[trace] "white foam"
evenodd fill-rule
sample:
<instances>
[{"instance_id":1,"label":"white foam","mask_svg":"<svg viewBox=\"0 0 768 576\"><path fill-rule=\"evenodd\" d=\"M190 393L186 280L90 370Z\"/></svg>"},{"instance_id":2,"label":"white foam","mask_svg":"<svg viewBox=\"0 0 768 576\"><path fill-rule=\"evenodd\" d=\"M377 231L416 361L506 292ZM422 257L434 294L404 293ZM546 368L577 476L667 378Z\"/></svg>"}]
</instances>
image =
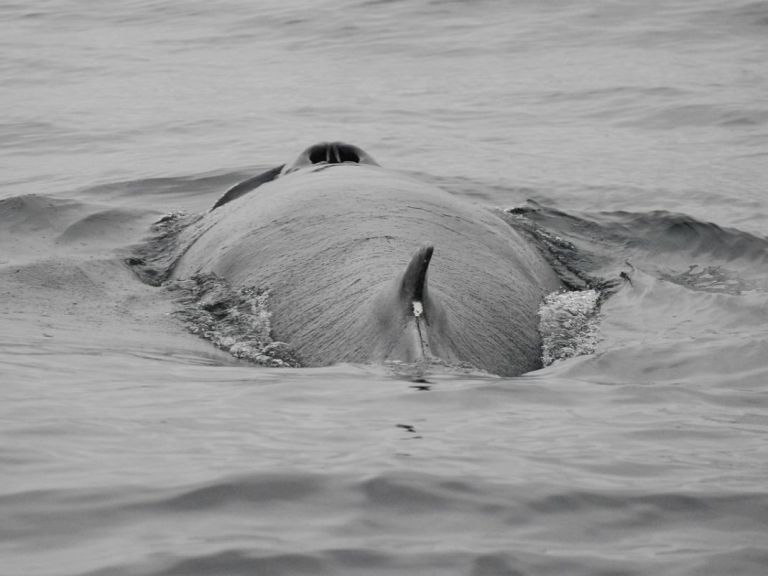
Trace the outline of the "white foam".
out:
<instances>
[{"instance_id":1,"label":"white foam","mask_svg":"<svg viewBox=\"0 0 768 576\"><path fill-rule=\"evenodd\" d=\"M198 275L186 280L175 282L169 287L179 294L177 316L184 320L189 330L209 340L218 347L237 357L270 367L299 366L298 362L288 344L272 340L271 334L271 314L268 306L269 292L247 287L236 291L224 280L214 275Z\"/></svg>"},{"instance_id":2,"label":"white foam","mask_svg":"<svg viewBox=\"0 0 768 576\"><path fill-rule=\"evenodd\" d=\"M598 341L599 316L599 293L594 290L555 292L547 296L540 306L539 313L540 318L539 329L542 339L542 361L545 367L557 361L594 352Z\"/></svg>"}]
</instances>

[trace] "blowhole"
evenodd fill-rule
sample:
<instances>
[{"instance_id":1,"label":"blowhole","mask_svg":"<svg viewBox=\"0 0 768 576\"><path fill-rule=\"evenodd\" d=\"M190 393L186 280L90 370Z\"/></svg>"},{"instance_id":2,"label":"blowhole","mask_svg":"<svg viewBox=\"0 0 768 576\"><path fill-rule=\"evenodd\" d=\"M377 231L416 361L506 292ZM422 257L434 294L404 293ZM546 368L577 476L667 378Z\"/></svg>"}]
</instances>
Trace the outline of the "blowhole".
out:
<instances>
[{"instance_id":1,"label":"blowhole","mask_svg":"<svg viewBox=\"0 0 768 576\"><path fill-rule=\"evenodd\" d=\"M322 143L311 147L309 151L309 159L312 164L324 163L330 163L334 164L347 162L356 163L360 163L360 155L356 147L342 143Z\"/></svg>"},{"instance_id":2,"label":"blowhole","mask_svg":"<svg viewBox=\"0 0 768 576\"><path fill-rule=\"evenodd\" d=\"M306 149L297 159L292 165L285 170L285 174L307 166L316 165L355 164L366 164L378 166L374 159L359 147L341 142L323 142L314 145Z\"/></svg>"}]
</instances>

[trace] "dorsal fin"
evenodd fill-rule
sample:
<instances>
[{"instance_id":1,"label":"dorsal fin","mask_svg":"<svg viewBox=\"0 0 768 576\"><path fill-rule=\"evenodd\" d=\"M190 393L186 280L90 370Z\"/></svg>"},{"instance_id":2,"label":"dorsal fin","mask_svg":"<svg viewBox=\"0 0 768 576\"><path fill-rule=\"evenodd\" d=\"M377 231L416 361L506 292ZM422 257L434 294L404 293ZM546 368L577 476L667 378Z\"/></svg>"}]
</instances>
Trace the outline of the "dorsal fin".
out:
<instances>
[{"instance_id":1,"label":"dorsal fin","mask_svg":"<svg viewBox=\"0 0 768 576\"><path fill-rule=\"evenodd\" d=\"M417 251L411 259L403 275L400 288L400 297L402 302L410 308L411 314L419 316L423 311L423 305L427 292L427 273L429 265L433 252L433 246L424 246ZM417 312L416 302L420 308Z\"/></svg>"},{"instance_id":2,"label":"dorsal fin","mask_svg":"<svg viewBox=\"0 0 768 576\"><path fill-rule=\"evenodd\" d=\"M253 190L263 184L271 181L277 178L285 165L280 165L254 177L239 183L228 190L214 205L211 209L212 211L221 206L236 199Z\"/></svg>"}]
</instances>

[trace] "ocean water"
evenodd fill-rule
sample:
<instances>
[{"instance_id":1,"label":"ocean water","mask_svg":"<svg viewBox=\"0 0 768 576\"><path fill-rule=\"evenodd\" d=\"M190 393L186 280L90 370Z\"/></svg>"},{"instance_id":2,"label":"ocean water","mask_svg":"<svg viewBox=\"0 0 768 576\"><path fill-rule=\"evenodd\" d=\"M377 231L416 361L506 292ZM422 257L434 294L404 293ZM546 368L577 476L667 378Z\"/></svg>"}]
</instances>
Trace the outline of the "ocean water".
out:
<instances>
[{"instance_id":1,"label":"ocean water","mask_svg":"<svg viewBox=\"0 0 768 576\"><path fill-rule=\"evenodd\" d=\"M2 576L319 574L618 575L762 575L768 573L768 48L768 3L763 1L565 2L322 0L188 2L41 0L0 3L0 567ZM585 277L616 281L600 310L595 349L516 378L437 373L418 384L374 366L280 369L254 366L183 330L167 292L140 282L124 261L157 220L169 213L206 211L230 185L284 162L320 140L344 140L362 147L384 166L405 171L479 204L510 210L510 219L554 250L569 252Z\"/></svg>"}]
</instances>

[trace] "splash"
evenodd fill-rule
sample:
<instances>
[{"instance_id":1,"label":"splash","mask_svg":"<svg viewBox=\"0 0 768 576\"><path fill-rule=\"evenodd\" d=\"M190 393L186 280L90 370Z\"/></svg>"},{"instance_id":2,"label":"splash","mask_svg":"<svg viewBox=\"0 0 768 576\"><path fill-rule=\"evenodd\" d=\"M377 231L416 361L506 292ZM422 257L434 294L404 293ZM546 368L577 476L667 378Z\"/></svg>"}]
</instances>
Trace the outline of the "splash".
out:
<instances>
[{"instance_id":1,"label":"splash","mask_svg":"<svg viewBox=\"0 0 768 576\"><path fill-rule=\"evenodd\" d=\"M580 291L556 292L548 295L542 303L539 310L540 321L539 330L542 337L542 364L547 367L556 361L593 353L598 342L599 312L600 294L594 289Z\"/></svg>"},{"instance_id":2,"label":"splash","mask_svg":"<svg viewBox=\"0 0 768 576\"><path fill-rule=\"evenodd\" d=\"M183 320L190 332L211 341L214 345L236 357L269 367L299 367L300 363L287 343L272 340L271 334L271 314L268 307L269 291L247 287L235 290L224 280L213 274L199 274L188 279L175 281L168 285L168 289L178 294L177 303L179 307L175 314Z\"/></svg>"}]
</instances>

